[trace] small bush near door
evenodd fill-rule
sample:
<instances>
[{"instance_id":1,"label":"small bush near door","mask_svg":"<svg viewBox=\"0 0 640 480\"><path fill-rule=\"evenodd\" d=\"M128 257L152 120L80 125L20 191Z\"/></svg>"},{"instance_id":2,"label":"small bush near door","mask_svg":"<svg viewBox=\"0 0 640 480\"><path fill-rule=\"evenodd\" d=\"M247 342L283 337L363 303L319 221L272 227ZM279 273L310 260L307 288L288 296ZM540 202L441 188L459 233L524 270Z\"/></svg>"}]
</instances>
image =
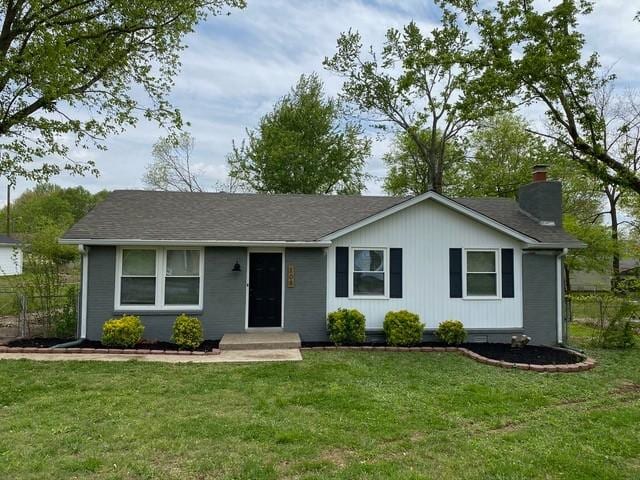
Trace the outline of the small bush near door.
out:
<instances>
[{"instance_id":1,"label":"small bush near door","mask_svg":"<svg viewBox=\"0 0 640 480\"><path fill-rule=\"evenodd\" d=\"M102 341L103 345L129 348L134 346L140 342L144 331L144 327L138 316L130 315L124 315L120 318L111 319L105 322L103 326Z\"/></svg>"},{"instance_id":2,"label":"small bush near door","mask_svg":"<svg viewBox=\"0 0 640 480\"><path fill-rule=\"evenodd\" d=\"M328 314L328 326L329 336L332 342L336 344L353 343L362 343L365 339L365 317L362 313L355 309L339 309Z\"/></svg>"},{"instance_id":3,"label":"small bush near door","mask_svg":"<svg viewBox=\"0 0 640 480\"><path fill-rule=\"evenodd\" d=\"M406 310L399 310L401 311L388 312L385 316L383 327L388 345L401 346L408 346L417 344L421 342L425 325L421 323L418 315Z\"/></svg>"},{"instance_id":4,"label":"small bush near door","mask_svg":"<svg viewBox=\"0 0 640 480\"><path fill-rule=\"evenodd\" d=\"M173 331L172 340L182 349L194 350L204 341L202 325L199 319L195 317L188 316L185 314L181 314L176 319L173 326Z\"/></svg>"},{"instance_id":5,"label":"small bush near door","mask_svg":"<svg viewBox=\"0 0 640 480\"><path fill-rule=\"evenodd\" d=\"M467 337L467 333L461 321L457 320L448 320L440 323L435 333L438 338L449 345L457 345L463 343Z\"/></svg>"}]
</instances>

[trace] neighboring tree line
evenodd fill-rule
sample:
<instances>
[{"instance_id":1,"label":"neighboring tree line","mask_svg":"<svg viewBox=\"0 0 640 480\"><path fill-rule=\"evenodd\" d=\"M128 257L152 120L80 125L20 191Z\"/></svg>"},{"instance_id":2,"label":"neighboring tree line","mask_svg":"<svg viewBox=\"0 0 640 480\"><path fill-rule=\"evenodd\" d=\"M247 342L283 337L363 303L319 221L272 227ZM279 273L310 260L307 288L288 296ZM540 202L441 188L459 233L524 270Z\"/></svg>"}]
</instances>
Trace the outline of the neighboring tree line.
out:
<instances>
[{"instance_id":1,"label":"neighboring tree line","mask_svg":"<svg viewBox=\"0 0 640 480\"><path fill-rule=\"evenodd\" d=\"M31 189L27 190L13 202L11 206L9 219L12 235L20 240L25 254L25 271L35 270L45 262L51 262L51 267L57 270L61 269L66 265L72 264L78 257L78 250L74 247L59 244L58 239L63 233L107 196L108 191L102 191L94 194L81 187L64 188L53 184L41 184ZM7 210L6 205L0 212L0 221L2 226L6 225ZM73 267L69 272L73 274Z\"/></svg>"}]
</instances>

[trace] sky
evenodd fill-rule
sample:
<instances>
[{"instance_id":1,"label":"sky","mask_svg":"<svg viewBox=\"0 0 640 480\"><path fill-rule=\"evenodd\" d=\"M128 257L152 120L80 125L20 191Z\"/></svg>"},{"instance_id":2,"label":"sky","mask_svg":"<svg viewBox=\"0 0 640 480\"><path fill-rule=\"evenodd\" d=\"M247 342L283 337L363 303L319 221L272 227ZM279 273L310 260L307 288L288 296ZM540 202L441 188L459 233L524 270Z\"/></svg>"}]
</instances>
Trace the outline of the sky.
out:
<instances>
[{"instance_id":1,"label":"sky","mask_svg":"<svg viewBox=\"0 0 640 480\"><path fill-rule=\"evenodd\" d=\"M194 160L203 173L202 185L212 187L226 177L226 156L231 149L232 140L241 141L246 135L245 130L257 127L260 118L295 84L301 74L318 73L324 81L328 95L338 94L341 80L321 67L324 57L334 54L338 34L349 29L360 31L364 45L381 45L387 28L403 26L414 19L425 32L437 25L439 13L431 0L248 0L246 10L234 10L230 16L211 17L186 38L187 49L182 53L182 67L170 99L190 125L187 129L195 138ZM587 49L598 51L604 66L612 66L622 88L640 87L640 22L631 22L637 8L632 0L596 0L597 5L593 14L583 19L580 28L587 38ZM137 127L106 141L107 151L90 150L75 152L79 159L94 159L101 174L97 177L59 176L51 180L65 187L81 185L93 192L103 189L144 188L141 179L151 159L152 145L166 132L156 125L142 120ZM367 194L380 194L385 171L382 156L389 148L389 138L375 140L367 171L374 177L367 185ZM18 182L13 198L32 185L26 182ZM533 109L530 116L540 116L540 110ZM548 5L547 0L537 0L541 6Z\"/></svg>"}]
</instances>

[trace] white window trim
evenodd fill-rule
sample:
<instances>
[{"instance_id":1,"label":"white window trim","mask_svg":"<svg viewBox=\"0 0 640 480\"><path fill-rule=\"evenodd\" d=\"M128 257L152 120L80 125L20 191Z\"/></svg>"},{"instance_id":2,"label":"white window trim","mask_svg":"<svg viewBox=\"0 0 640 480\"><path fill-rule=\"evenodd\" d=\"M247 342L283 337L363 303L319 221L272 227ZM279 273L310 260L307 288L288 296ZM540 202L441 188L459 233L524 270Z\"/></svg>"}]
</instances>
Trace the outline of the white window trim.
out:
<instances>
[{"instance_id":1,"label":"white window trim","mask_svg":"<svg viewBox=\"0 0 640 480\"><path fill-rule=\"evenodd\" d=\"M119 246L116 250L116 264L115 287L114 310L119 311L168 311L172 312L201 311L203 307L204 265L204 247L172 246L163 247L151 246L139 246ZM136 250L155 250L156 254L156 286L155 297L156 301L154 305L148 305L120 304L121 294L122 262L123 250ZM166 254L167 250L192 250L200 252L199 259L199 300L197 305L164 305L166 269Z\"/></svg>"},{"instance_id":2,"label":"white window trim","mask_svg":"<svg viewBox=\"0 0 640 480\"><path fill-rule=\"evenodd\" d=\"M499 248L464 248L463 253L462 264L463 276L462 280L463 284L463 299L468 300L502 300L501 270L501 257ZM496 295L490 296L467 295L467 252L491 252L495 254ZM478 274L483 272L474 272Z\"/></svg>"},{"instance_id":3,"label":"white window trim","mask_svg":"<svg viewBox=\"0 0 640 480\"><path fill-rule=\"evenodd\" d=\"M389 299L389 247L361 246L355 246L349 248L349 299L359 299L384 300ZM354 252L357 250L376 250L384 252L384 269L382 273L384 274L384 295L360 295L354 294Z\"/></svg>"}]
</instances>

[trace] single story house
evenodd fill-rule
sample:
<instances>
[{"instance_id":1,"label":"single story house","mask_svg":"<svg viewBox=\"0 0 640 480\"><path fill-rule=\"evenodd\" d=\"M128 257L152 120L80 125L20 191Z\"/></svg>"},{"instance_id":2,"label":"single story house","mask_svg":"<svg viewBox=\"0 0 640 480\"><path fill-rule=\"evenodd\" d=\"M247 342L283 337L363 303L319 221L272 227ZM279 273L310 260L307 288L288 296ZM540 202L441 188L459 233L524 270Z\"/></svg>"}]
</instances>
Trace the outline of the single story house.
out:
<instances>
[{"instance_id":1,"label":"single story house","mask_svg":"<svg viewBox=\"0 0 640 480\"><path fill-rule=\"evenodd\" d=\"M0 235L0 276L20 275L22 273L23 263L23 255L22 250L20 247L20 242L14 238L6 235Z\"/></svg>"},{"instance_id":2,"label":"single story house","mask_svg":"<svg viewBox=\"0 0 640 480\"><path fill-rule=\"evenodd\" d=\"M513 334L528 334L536 344L560 344L564 337L562 263L568 248L583 246L562 229L561 183L547 180L545 171L539 168L532 183L520 188L518 201L501 198L449 198L433 191L412 197L191 193L125 190L114 192L63 235L61 243L78 245L82 253L82 300L80 334L83 338L100 339L103 322L115 316L130 313L141 315L147 339L169 340L175 315L185 312L200 317L207 339L219 339L226 333L276 328L299 333L302 341L327 341L326 314L339 308L356 308L366 316L366 329L369 336L381 335L386 312L404 309L417 313L426 326L425 339L432 339L435 327L447 318L463 321L471 341L509 341Z\"/></svg>"}]
</instances>

